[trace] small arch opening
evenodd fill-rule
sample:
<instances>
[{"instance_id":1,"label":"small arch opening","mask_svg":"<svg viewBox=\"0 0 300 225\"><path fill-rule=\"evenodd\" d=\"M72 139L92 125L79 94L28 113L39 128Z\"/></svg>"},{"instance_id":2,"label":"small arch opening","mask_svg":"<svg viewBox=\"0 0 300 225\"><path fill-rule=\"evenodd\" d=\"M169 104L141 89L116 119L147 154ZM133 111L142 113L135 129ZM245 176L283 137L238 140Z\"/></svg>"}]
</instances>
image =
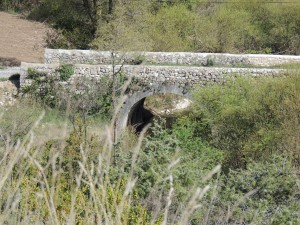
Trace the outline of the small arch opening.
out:
<instances>
[{"instance_id":1,"label":"small arch opening","mask_svg":"<svg viewBox=\"0 0 300 225\"><path fill-rule=\"evenodd\" d=\"M19 74L15 74L9 77L9 81L15 85L17 89L20 89L20 75Z\"/></svg>"},{"instance_id":2,"label":"small arch opening","mask_svg":"<svg viewBox=\"0 0 300 225\"><path fill-rule=\"evenodd\" d=\"M167 94L156 94L143 98L135 104L131 109L130 113L128 114L128 118L127 125L133 127L136 133L140 133L145 126L151 122L155 118L165 118L167 127L171 127L172 124L176 121L176 117L181 113L188 109L190 104L190 100L182 96L175 94Z\"/></svg>"}]
</instances>

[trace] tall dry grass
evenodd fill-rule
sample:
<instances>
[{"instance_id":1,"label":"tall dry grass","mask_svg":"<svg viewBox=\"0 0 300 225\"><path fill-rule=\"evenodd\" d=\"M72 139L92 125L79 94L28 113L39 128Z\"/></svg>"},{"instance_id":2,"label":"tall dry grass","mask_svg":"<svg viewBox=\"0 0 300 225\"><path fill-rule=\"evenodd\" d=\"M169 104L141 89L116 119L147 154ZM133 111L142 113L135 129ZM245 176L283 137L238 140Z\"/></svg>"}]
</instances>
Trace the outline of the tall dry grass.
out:
<instances>
[{"instance_id":1,"label":"tall dry grass","mask_svg":"<svg viewBox=\"0 0 300 225\"><path fill-rule=\"evenodd\" d=\"M69 136L66 140L51 140L47 138L43 140L41 135L36 135L40 127L41 121L45 113L42 113L22 138L16 139L0 131L1 139L0 151L1 157L0 166L0 224L7 224L126 224L170 224L172 220L174 224L189 224L189 218L193 212L201 207L201 201L211 188L209 185L202 188L195 188L189 200L185 203L186 207L176 214L170 211L174 194L173 176L171 168L177 164L179 160L173 161L165 171L170 171L164 180L168 185L168 192L157 193L157 201L161 201L158 208L150 210L141 202L136 194L137 177L135 172L138 168L139 155L142 150L142 144L147 128L137 137L128 134L125 138L120 137L117 145L115 141L114 121L116 113L111 123L103 127L103 132L86 137L80 135L81 125L75 125ZM131 155L130 164L126 169L124 164L117 165L114 159L117 150L127 152ZM204 179L208 179L221 170L219 165ZM116 171L123 171L122 176L111 172ZM12 125L12 129L19 127ZM116 145L122 146L117 148Z\"/></svg>"}]
</instances>

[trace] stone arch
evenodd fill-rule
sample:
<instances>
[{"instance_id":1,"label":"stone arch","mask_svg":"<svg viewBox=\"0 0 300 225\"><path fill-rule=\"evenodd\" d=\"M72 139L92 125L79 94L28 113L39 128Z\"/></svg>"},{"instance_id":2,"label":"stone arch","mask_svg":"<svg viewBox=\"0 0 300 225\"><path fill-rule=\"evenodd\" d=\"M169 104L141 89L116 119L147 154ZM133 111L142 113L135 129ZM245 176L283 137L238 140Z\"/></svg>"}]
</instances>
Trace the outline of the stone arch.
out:
<instances>
[{"instance_id":1,"label":"stone arch","mask_svg":"<svg viewBox=\"0 0 300 225\"><path fill-rule=\"evenodd\" d=\"M21 78L20 74L14 74L10 76L8 80L15 85L17 89L20 89L20 76Z\"/></svg>"},{"instance_id":2,"label":"stone arch","mask_svg":"<svg viewBox=\"0 0 300 225\"><path fill-rule=\"evenodd\" d=\"M120 132L125 129L128 124L133 117L134 117L135 121L133 122L138 123L140 119L141 121L139 122L143 122L143 113L148 113L145 111L143 111L143 107L144 103L146 97L157 94L174 94L188 98L190 98L189 91L185 88L177 86L154 85L152 85L152 86L141 91L133 93L134 94L130 95L124 103L119 113L118 122L118 131Z\"/></svg>"}]
</instances>

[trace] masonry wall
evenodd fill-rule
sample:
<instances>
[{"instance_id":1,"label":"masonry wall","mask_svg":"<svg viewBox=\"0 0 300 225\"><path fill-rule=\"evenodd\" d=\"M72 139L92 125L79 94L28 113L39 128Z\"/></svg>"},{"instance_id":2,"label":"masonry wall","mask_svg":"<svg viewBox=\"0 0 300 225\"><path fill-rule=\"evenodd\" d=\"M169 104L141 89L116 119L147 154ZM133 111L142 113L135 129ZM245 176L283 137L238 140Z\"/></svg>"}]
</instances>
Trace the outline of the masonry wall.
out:
<instances>
[{"instance_id":1,"label":"masonry wall","mask_svg":"<svg viewBox=\"0 0 300 225\"><path fill-rule=\"evenodd\" d=\"M261 67L269 67L282 64L291 63L300 63L300 56L282 55L247 54L230 54L208 53L199 53L177 52L167 53L169 52L129 52L125 53L119 52L114 53L114 57L112 57L112 53L107 51L78 50L46 49L45 52L45 63L49 64L54 63L79 64L111 64L114 60L116 64L120 64L124 61L128 64L147 64L164 65L168 64L179 65L188 65L205 66L209 64L220 65L249 65Z\"/></svg>"},{"instance_id":2,"label":"masonry wall","mask_svg":"<svg viewBox=\"0 0 300 225\"><path fill-rule=\"evenodd\" d=\"M24 71L19 67L11 67L4 69L0 70L0 79L7 79L11 77L11 76L15 74L19 74L21 75Z\"/></svg>"},{"instance_id":3,"label":"masonry wall","mask_svg":"<svg viewBox=\"0 0 300 225\"><path fill-rule=\"evenodd\" d=\"M139 81L139 84L142 85L163 84L183 86L192 86L196 84L204 85L210 81L219 83L224 81L224 78L229 75L236 74L244 76L277 76L280 74L285 72L285 70L273 69L243 68L221 68L199 67L171 66L164 66L142 65L137 66L129 65L123 65L122 70L123 74L127 76L132 76ZM76 64L74 67L74 75L71 77L70 82L77 77L88 77L96 79L99 79L103 76L108 76L112 74L113 67L110 65L88 65ZM29 68L33 68L40 72L44 72L50 75L55 73L60 64L40 64L22 63L22 67L25 71ZM21 82L23 86L26 82L25 76ZM117 71L120 66L116 66L115 70Z\"/></svg>"}]
</instances>

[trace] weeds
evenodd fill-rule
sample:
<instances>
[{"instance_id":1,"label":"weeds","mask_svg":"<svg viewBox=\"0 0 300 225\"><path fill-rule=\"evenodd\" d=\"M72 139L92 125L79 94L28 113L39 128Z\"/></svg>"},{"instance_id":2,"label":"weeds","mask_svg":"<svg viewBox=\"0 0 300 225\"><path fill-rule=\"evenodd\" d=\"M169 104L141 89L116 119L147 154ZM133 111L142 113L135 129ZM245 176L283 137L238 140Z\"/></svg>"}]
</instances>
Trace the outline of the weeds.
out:
<instances>
[{"instance_id":1,"label":"weeds","mask_svg":"<svg viewBox=\"0 0 300 225\"><path fill-rule=\"evenodd\" d=\"M299 80L297 74L272 80L266 78L253 80L240 78L228 82L223 86L211 86L195 92L194 111L186 116L178 119L171 129L165 129L165 123L155 123L148 132L148 126L138 136L126 130L116 141L115 134L115 124L118 110L122 105L124 98L115 103L115 110L112 114L110 123L102 124L98 133L88 120L89 109L82 106L91 106L95 98L88 83L79 95L66 95L64 102L67 117L61 117L57 111L43 113L43 108L34 101L4 110L0 119L0 206L0 223L13 224L178 224L269 224L292 223L296 224L300 222L299 195L299 176L296 172L298 155L298 135L299 125L297 119L299 114L298 97ZM50 127L44 132L39 132L44 124L56 119L57 113L63 126L58 130ZM70 114L72 127L67 119ZM221 172L220 162L224 168ZM59 133L52 136L48 133Z\"/></svg>"},{"instance_id":2,"label":"weeds","mask_svg":"<svg viewBox=\"0 0 300 225\"><path fill-rule=\"evenodd\" d=\"M60 80L62 81L66 81L70 79L70 78L74 73L74 66L70 64L63 64L65 65L61 65L57 70L57 72L58 72L60 76Z\"/></svg>"},{"instance_id":3,"label":"weeds","mask_svg":"<svg viewBox=\"0 0 300 225\"><path fill-rule=\"evenodd\" d=\"M35 131L43 115L37 119L25 135L22 142L18 141L16 145L10 145L6 148L1 146L1 167L6 169L1 171L0 181L1 204L6 206L1 211L1 223L13 224L18 223L29 223L38 224L42 223L57 224L138 224L167 224L175 219L171 208L174 191L171 168L174 164L170 164L169 169L165 167L167 177L163 178L170 185L168 193L161 192L163 202L155 218L147 206L143 204L137 190L137 182L139 178L136 173L140 165L140 156L142 149L145 130L141 134L130 149L125 150L130 156L130 162L113 164L114 148L110 127L105 127L106 131L99 136L85 137L80 120L76 125L65 142L52 140L42 143L36 140ZM208 190L209 186L203 189L198 189L188 203L181 220L181 224L187 224L187 216L191 215ZM121 147L126 145L127 140L121 140ZM121 148L121 156L126 152ZM218 168L211 175L218 171Z\"/></svg>"}]
</instances>

